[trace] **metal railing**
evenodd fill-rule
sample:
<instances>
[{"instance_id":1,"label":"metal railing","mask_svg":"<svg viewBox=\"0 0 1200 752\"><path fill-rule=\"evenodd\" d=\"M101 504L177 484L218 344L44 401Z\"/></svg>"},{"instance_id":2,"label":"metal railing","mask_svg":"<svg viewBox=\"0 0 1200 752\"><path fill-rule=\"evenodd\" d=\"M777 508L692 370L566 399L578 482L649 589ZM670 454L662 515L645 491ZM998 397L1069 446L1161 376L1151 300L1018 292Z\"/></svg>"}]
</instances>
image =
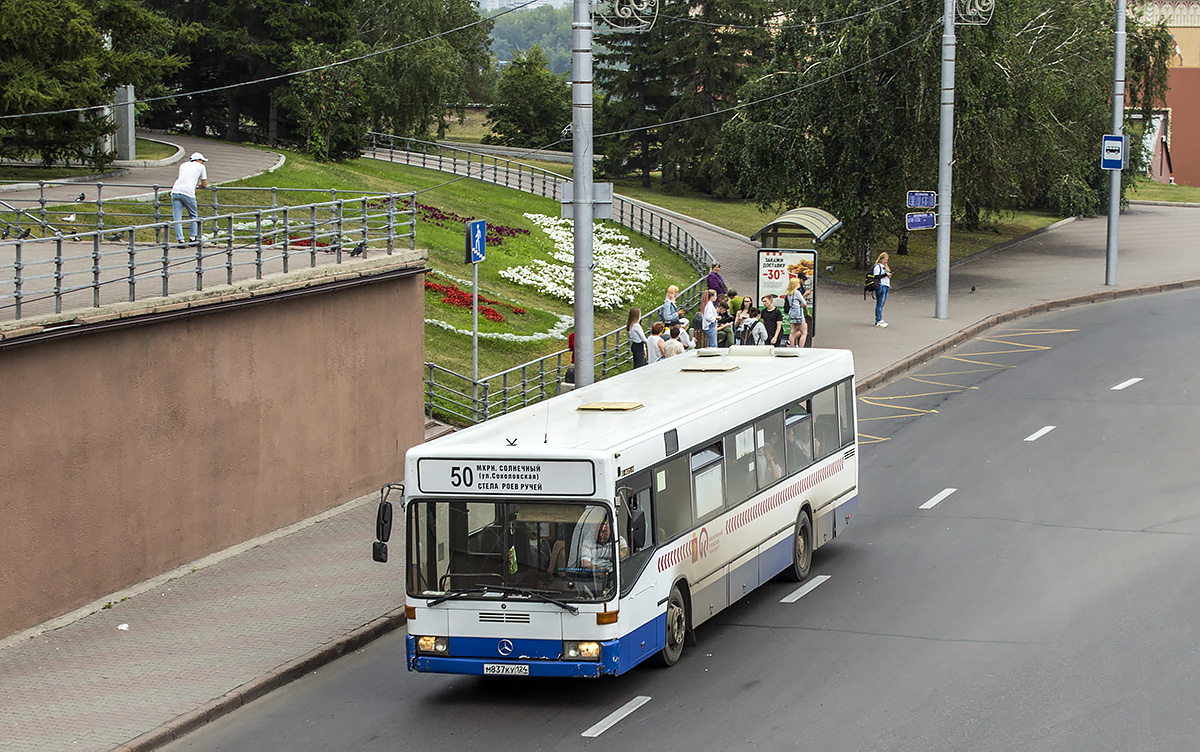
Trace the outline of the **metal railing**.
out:
<instances>
[{"instance_id":1,"label":"metal railing","mask_svg":"<svg viewBox=\"0 0 1200 752\"><path fill-rule=\"evenodd\" d=\"M425 363L425 411L428 418L436 417L462 423L477 423L535 403L556 393L566 376L571 360L571 351L564 349L476 381L469 377L429 362ZM595 338L595 377L603 379L629 369L632 365L632 356L625 327L620 327ZM699 310L699 301L704 280L700 278L677 297L681 310ZM661 321L661 309L655 309L642 316L642 324L647 333L655 321Z\"/></svg>"},{"instance_id":2,"label":"metal railing","mask_svg":"<svg viewBox=\"0 0 1200 752\"><path fill-rule=\"evenodd\" d=\"M460 422L475 423L527 406L556 393L571 361L569 350L562 350L476 381L433 363L426 363L425 408L427 417L441 417ZM422 140L368 132L364 152L370 157L467 176L489 183L561 200L564 186L571 178L503 156ZM688 261L697 274L704 275L715 260L705 247L682 226L644 204L614 194L613 219L625 227L663 245ZM595 375L599 380L628 369L633 363L624 327L596 336ZM676 300L681 310L699 312L703 277L681 292ZM643 315L643 325L648 332L654 322L662 319L660 308Z\"/></svg>"},{"instance_id":3,"label":"metal railing","mask_svg":"<svg viewBox=\"0 0 1200 752\"><path fill-rule=\"evenodd\" d=\"M171 186L135 183L75 183L64 181L37 181L26 191L0 195L0 221L14 237L27 229L39 236L70 235L92 231L110 231L135 225L168 223L172 217ZM286 206L307 206L314 203L375 197L379 192L332 189L210 186L196 189L200 211L206 214L204 221L225 215L264 209L277 209ZM0 181L0 185L12 184L16 181Z\"/></svg>"},{"instance_id":4,"label":"metal railing","mask_svg":"<svg viewBox=\"0 0 1200 752\"><path fill-rule=\"evenodd\" d=\"M364 152L374 158L468 176L486 182L562 201L564 184L572 181L569 177L495 154L483 153L439 143L373 132L368 132ZM613 196L613 220L631 230L660 243L687 260L697 272L705 275L715 259L685 228L643 203L618 195Z\"/></svg>"},{"instance_id":5,"label":"metal railing","mask_svg":"<svg viewBox=\"0 0 1200 752\"><path fill-rule=\"evenodd\" d=\"M201 218L202 234L194 245L173 242L174 222L167 220L90 231L0 240L0 321L169 295L327 264L335 264L380 253L392 254L401 240L414 249L417 205L414 194L392 193L273 208L257 208L249 212L231 212Z\"/></svg>"}]
</instances>

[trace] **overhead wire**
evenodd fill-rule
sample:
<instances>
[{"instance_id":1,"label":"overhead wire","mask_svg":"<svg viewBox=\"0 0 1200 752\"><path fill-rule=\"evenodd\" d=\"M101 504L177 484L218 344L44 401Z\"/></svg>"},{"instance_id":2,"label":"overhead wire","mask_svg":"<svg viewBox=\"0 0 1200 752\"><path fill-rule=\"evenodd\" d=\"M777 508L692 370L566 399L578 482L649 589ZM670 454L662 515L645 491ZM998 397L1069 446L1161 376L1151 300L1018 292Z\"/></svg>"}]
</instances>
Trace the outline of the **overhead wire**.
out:
<instances>
[{"instance_id":1,"label":"overhead wire","mask_svg":"<svg viewBox=\"0 0 1200 752\"><path fill-rule=\"evenodd\" d=\"M218 92L280 80L329 69L378 56L443 37L478 25L529 6L542 0L526 0L520 4L485 18L422 38L391 47L350 58L301 70L263 77L253 80L203 89L136 100L128 104L142 104L189 97ZM110 104L70 108L37 112L0 115L0 120L7 120L103 110L111 106Z\"/></svg>"}]
</instances>

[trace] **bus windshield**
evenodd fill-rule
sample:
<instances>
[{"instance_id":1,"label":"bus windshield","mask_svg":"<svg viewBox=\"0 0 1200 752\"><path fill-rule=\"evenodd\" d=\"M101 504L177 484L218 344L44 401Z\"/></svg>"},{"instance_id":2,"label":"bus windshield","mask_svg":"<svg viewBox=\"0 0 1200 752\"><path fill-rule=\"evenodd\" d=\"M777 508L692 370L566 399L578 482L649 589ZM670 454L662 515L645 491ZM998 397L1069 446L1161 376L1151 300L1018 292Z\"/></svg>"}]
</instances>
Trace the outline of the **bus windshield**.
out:
<instances>
[{"instance_id":1,"label":"bus windshield","mask_svg":"<svg viewBox=\"0 0 1200 752\"><path fill-rule=\"evenodd\" d=\"M494 501L416 500L409 504L408 589L411 596L441 599L458 594L465 597L536 597L542 600L571 602L608 600L616 593L615 563L629 554L624 540L614 537L611 511L599 504Z\"/></svg>"}]
</instances>

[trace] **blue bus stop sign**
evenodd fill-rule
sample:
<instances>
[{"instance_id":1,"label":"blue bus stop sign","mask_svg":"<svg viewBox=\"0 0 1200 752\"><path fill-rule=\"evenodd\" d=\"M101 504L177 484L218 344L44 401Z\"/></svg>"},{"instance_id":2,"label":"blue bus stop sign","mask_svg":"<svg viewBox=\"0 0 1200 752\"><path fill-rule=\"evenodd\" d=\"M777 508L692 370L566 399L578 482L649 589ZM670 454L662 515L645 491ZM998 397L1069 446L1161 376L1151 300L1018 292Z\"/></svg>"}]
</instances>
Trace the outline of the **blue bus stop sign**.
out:
<instances>
[{"instance_id":1,"label":"blue bus stop sign","mask_svg":"<svg viewBox=\"0 0 1200 752\"><path fill-rule=\"evenodd\" d=\"M906 214L906 229L910 231L919 230L933 229L937 227L937 214L934 212L910 212Z\"/></svg>"},{"instance_id":2,"label":"blue bus stop sign","mask_svg":"<svg viewBox=\"0 0 1200 752\"><path fill-rule=\"evenodd\" d=\"M937 203L937 193L933 191L907 191L907 208L932 209L936 207Z\"/></svg>"},{"instance_id":3,"label":"blue bus stop sign","mask_svg":"<svg viewBox=\"0 0 1200 752\"><path fill-rule=\"evenodd\" d=\"M1127 158L1127 141L1124 135L1103 135L1102 142L1102 151L1101 168L1107 170L1122 170L1126 166Z\"/></svg>"},{"instance_id":4,"label":"blue bus stop sign","mask_svg":"<svg viewBox=\"0 0 1200 752\"><path fill-rule=\"evenodd\" d=\"M471 264L484 261L486 253L486 220L476 220L466 224L466 234L465 263Z\"/></svg>"}]
</instances>

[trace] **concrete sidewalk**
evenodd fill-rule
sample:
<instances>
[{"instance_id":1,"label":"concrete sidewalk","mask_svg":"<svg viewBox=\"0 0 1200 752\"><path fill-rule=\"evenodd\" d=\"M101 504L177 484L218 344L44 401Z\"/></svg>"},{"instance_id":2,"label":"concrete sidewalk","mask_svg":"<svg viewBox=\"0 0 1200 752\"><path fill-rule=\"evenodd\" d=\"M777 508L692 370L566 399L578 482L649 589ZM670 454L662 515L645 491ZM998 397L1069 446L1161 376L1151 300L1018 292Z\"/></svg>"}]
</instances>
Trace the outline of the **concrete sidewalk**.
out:
<instances>
[{"instance_id":1,"label":"concrete sidewalk","mask_svg":"<svg viewBox=\"0 0 1200 752\"><path fill-rule=\"evenodd\" d=\"M156 134L140 131L137 136L175 145L183 149L183 160L196 151L202 152L208 160L206 164L210 186L242 179L276 169L286 161L282 154L220 141L173 134ZM121 175L66 182L56 182L45 190L46 205L75 203L79 194L83 193L87 201L95 201L97 197L97 185L102 185L104 199L135 196L151 193L154 185L168 190L174 183L178 175L178 163L162 164L151 163L121 168ZM28 211L40 201L39 189L34 185L28 189L0 191L0 199Z\"/></svg>"},{"instance_id":2,"label":"concrete sidewalk","mask_svg":"<svg viewBox=\"0 0 1200 752\"><path fill-rule=\"evenodd\" d=\"M0 751L153 749L403 624L403 536L393 535L388 565L373 563L370 556L376 496L370 495L266 537L218 554L0 643ZM1042 311L1058 301L1080 303L1200 283L1200 209L1137 205L1121 218L1122 238L1118 287L1104 287L1105 218L1074 220L953 268L948 320L934 320L934 280L897 287L884 309L889 328L873 328L873 302L862 300L861 290L822 286L818 345L853 349L861 384L871 385L1012 315ZM722 262L728 280L734 287L752 289L751 245L743 238L693 224L696 232Z\"/></svg>"}]
</instances>

